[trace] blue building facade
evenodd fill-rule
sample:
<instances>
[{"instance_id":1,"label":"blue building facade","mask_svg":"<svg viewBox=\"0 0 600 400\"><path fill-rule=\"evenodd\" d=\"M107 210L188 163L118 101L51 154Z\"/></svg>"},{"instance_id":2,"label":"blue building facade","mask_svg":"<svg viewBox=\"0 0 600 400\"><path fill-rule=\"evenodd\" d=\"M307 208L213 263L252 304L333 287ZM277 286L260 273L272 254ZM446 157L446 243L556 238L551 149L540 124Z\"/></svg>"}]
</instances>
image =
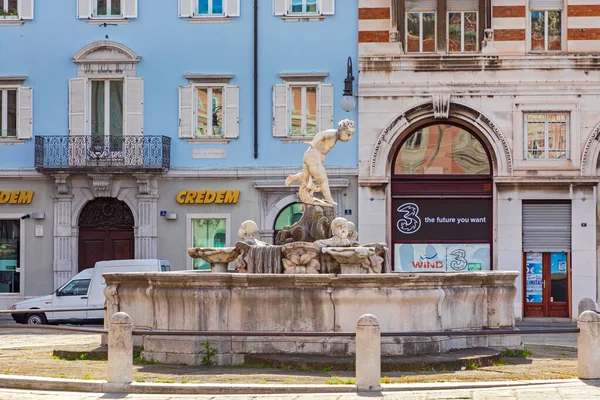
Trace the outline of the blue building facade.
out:
<instances>
[{"instance_id":1,"label":"blue building facade","mask_svg":"<svg viewBox=\"0 0 600 400\"><path fill-rule=\"evenodd\" d=\"M57 3L32 0L0 0L0 123L0 308L27 296L47 293L99 259L124 258L165 258L174 270L207 268L186 256L186 247L234 245L240 223L250 218L258 223L262 239L272 241L279 225L293 221L300 212L294 189L285 187L285 177L300 170L306 141L318 131L333 128L341 118L356 118L356 109L346 113L340 108L348 57L357 60L358 1L310 0L176 0L168 2L129 0L74 0ZM358 139L336 145L326 160L338 213L355 218Z\"/></svg>"}]
</instances>

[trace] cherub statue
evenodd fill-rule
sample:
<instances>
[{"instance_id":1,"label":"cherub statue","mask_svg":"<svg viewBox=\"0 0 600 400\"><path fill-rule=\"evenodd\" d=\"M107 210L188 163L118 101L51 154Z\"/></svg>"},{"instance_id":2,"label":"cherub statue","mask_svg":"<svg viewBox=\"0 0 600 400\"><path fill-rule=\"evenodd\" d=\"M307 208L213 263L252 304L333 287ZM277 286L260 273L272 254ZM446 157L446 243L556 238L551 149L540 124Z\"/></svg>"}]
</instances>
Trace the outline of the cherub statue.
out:
<instances>
[{"instance_id":1,"label":"cherub statue","mask_svg":"<svg viewBox=\"0 0 600 400\"><path fill-rule=\"evenodd\" d=\"M328 177L323 163L325 159L325 155L332 149L338 140L345 142L349 141L355 132L355 124L353 120L345 119L338 123L338 129L331 129L319 132L314 137L311 142L305 142L309 147L304 154L303 159L303 167L302 172L288 176L285 183L288 187L294 182L300 182L300 186L298 194L303 203L308 204L332 207L338 204L333 199L330 191ZM314 197L314 192L322 192L324 200ZM313 179L317 182L319 186L315 186Z\"/></svg>"},{"instance_id":2,"label":"cherub statue","mask_svg":"<svg viewBox=\"0 0 600 400\"><path fill-rule=\"evenodd\" d=\"M238 237L244 242L248 244L255 245L265 245L266 243L255 238L258 233L258 226L253 220L247 220L242 223L238 232Z\"/></svg>"},{"instance_id":3,"label":"cherub statue","mask_svg":"<svg viewBox=\"0 0 600 400\"><path fill-rule=\"evenodd\" d=\"M316 241L315 243L321 246L336 247L342 247L357 246L359 245L354 238L353 231L351 223L342 217L337 217L332 221L330 226L332 231L333 237L329 239L324 239Z\"/></svg>"},{"instance_id":4,"label":"cherub statue","mask_svg":"<svg viewBox=\"0 0 600 400\"><path fill-rule=\"evenodd\" d=\"M239 253L235 266L236 270L243 273L281 273L281 249L277 246L272 246L254 237L258 234L258 227L256 223L250 219L242 223L238 231L238 235L241 239L235 246Z\"/></svg>"}]
</instances>

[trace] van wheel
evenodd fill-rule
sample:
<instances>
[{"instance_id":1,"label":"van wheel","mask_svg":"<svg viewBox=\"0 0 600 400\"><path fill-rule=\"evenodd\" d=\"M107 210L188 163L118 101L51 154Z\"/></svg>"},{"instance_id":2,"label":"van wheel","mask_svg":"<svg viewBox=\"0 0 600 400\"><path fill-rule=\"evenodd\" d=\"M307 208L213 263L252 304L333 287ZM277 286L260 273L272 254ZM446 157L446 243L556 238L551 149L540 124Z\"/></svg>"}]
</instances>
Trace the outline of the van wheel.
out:
<instances>
[{"instance_id":1,"label":"van wheel","mask_svg":"<svg viewBox=\"0 0 600 400\"><path fill-rule=\"evenodd\" d=\"M31 325L37 325L46 324L46 318L44 314L31 314L26 317L26 324Z\"/></svg>"}]
</instances>

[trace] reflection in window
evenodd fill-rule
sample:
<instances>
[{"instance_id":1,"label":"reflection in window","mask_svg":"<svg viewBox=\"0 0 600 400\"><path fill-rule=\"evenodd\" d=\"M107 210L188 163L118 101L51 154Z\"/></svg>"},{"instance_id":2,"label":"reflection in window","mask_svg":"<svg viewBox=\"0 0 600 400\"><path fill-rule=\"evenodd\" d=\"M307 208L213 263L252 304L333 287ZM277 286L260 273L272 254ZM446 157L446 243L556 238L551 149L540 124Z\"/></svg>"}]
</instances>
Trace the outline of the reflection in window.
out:
<instances>
[{"instance_id":1,"label":"reflection in window","mask_svg":"<svg viewBox=\"0 0 600 400\"><path fill-rule=\"evenodd\" d=\"M199 87L197 90L197 117L196 136L197 138L214 136L219 137L223 136L223 111L222 107L223 97L223 87L205 88Z\"/></svg>"},{"instance_id":2,"label":"reflection in window","mask_svg":"<svg viewBox=\"0 0 600 400\"><path fill-rule=\"evenodd\" d=\"M429 126L421 129L412 134L404 143L397 154L394 170L394 174L491 174L489 159L486 152L479 140L470 133L456 126L444 124Z\"/></svg>"},{"instance_id":3,"label":"reflection in window","mask_svg":"<svg viewBox=\"0 0 600 400\"><path fill-rule=\"evenodd\" d=\"M226 243L226 219L193 219L192 222L193 247L225 247ZM199 258L195 258L193 261L193 270L210 270L211 268L209 263Z\"/></svg>"},{"instance_id":4,"label":"reflection in window","mask_svg":"<svg viewBox=\"0 0 600 400\"><path fill-rule=\"evenodd\" d=\"M531 11L531 51L562 51L561 28L561 11Z\"/></svg>"},{"instance_id":5,"label":"reflection in window","mask_svg":"<svg viewBox=\"0 0 600 400\"><path fill-rule=\"evenodd\" d=\"M0 220L0 293L20 293L20 259L19 255L20 235L20 223L17 218L16 220Z\"/></svg>"},{"instance_id":6,"label":"reflection in window","mask_svg":"<svg viewBox=\"0 0 600 400\"><path fill-rule=\"evenodd\" d=\"M223 15L223 0L198 0L198 9L197 13L200 15Z\"/></svg>"},{"instance_id":7,"label":"reflection in window","mask_svg":"<svg viewBox=\"0 0 600 400\"><path fill-rule=\"evenodd\" d=\"M290 136L314 136L317 132L317 86L290 86L290 108L291 112L290 131Z\"/></svg>"},{"instance_id":8,"label":"reflection in window","mask_svg":"<svg viewBox=\"0 0 600 400\"><path fill-rule=\"evenodd\" d=\"M407 52L434 52L435 50L436 31L435 12L412 12L406 14L407 40Z\"/></svg>"},{"instance_id":9,"label":"reflection in window","mask_svg":"<svg viewBox=\"0 0 600 400\"><path fill-rule=\"evenodd\" d=\"M567 136L569 120L569 113L561 113L525 113L525 120L526 143L525 156L526 159L567 159Z\"/></svg>"},{"instance_id":10,"label":"reflection in window","mask_svg":"<svg viewBox=\"0 0 600 400\"><path fill-rule=\"evenodd\" d=\"M70 282L65 286L59 292L61 296L83 296L87 295L89 285L91 280L89 279L80 279L78 280L74 280Z\"/></svg>"},{"instance_id":11,"label":"reflection in window","mask_svg":"<svg viewBox=\"0 0 600 400\"><path fill-rule=\"evenodd\" d=\"M281 230L286 226L290 226L297 222L302 217L304 210L304 205L301 203L295 203L289 205L282 210L279 214L276 220L274 229L276 233Z\"/></svg>"},{"instance_id":12,"label":"reflection in window","mask_svg":"<svg viewBox=\"0 0 600 400\"><path fill-rule=\"evenodd\" d=\"M294 14L298 14L315 13L317 12L317 0L291 0L290 5L290 12Z\"/></svg>"},{"instance_id":13,"label":"reflection in window","mask_svg":"<svg viewBox=\"0 0 600 400\"><path fill-rule=\"evenodd\" d=\"M477 51L477 12L450 12L448 15L448 48L450 52L473 52Z\"/></svg>"}]
</instances>

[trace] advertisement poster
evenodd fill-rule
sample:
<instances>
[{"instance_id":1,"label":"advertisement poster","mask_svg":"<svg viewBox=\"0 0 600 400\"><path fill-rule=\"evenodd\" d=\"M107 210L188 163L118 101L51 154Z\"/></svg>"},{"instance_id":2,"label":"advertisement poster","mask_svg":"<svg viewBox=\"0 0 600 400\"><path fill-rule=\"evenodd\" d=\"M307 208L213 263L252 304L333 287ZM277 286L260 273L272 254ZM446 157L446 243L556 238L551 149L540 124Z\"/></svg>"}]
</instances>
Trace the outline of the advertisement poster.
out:
<instances>
[{"instance_id":1,"label":"advertisement poster","mask_svg":"<svg viewBox=\"0 0 600 400\"><path fill-rule=\"evenodd\" d=\"M394 270L398 272L455 272L486 271L490 270L490 248L489 244L425 244L403 243L396 243L394 246Z\"/></svg>"},{"instance_id":2,"label":"advertisement poster","mask_svg":"<svg viewBox=\"0 0 600 400\"><path fill-rule=\"evenodd\" d=\"M542 301L543 286L542 281L542 253L526 253L526 302L531 303L541 303Z\"/></svg>"},{"instance_id":3,"label":"advertisement poster","mask_svg":"<svg viewBox=\"0 0 600 400\"><path fill-rule=\"evenodd\" d=\"M551 273L553 276L553 280L555 275L562 275L567 273L567 253L563 252L554 252L550 254Z\"/></svg>"}]
</instances>

